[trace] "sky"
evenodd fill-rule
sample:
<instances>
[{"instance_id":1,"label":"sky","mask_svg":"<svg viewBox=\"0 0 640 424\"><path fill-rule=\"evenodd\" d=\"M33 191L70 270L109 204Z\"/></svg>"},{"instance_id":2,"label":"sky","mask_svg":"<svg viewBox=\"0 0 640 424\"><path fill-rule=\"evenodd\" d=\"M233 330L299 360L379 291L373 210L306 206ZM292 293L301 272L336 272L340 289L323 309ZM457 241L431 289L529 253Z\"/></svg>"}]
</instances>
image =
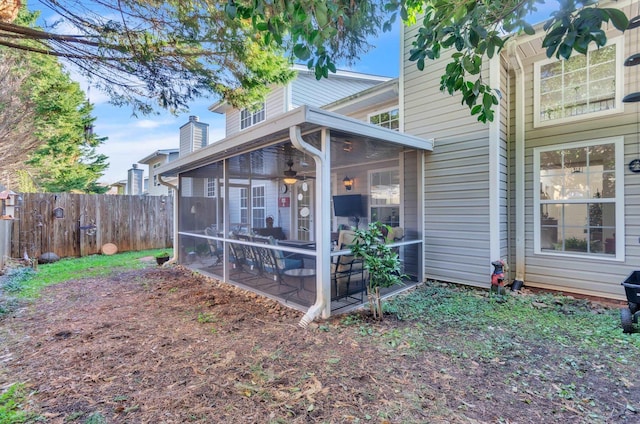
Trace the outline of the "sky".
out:
<instances>
[{"instance_id":1,"label":"sky","mask_svg":"<svg viewBox=\"0 0 640 424\"><path fill-rule=\"evenodd\" d=\"M99 181L110 184L127 179L127 171L135 163L159 149L170 149L179 147L179 127L186 123L191 115L198 116L201 122L210 124L209 144L225 137L224 116L209 111L208 107L217 101L217 98L200 99L189 104L189 111L175 116L163 110L157 115L134 117L130 107L111 105L107 96L95 88L91 89L86 80L70 69L71 77L78 81L94 105L93 115L97 118L94 125L94 131L98 136L109 138L96 150L108 156L109 167ZM370 74L394 77L399 76L400 60L400 27L397 21L392 30L371 41L373 47L350 67L344 66L339 68ZM557 1L547 1L545 5L540 7L540 17L533 18L530 22L538 22L549 15L549 10L557 6ZM147 177L148 171L146 164L143 168Z\"/></svg>"}]
</instances>

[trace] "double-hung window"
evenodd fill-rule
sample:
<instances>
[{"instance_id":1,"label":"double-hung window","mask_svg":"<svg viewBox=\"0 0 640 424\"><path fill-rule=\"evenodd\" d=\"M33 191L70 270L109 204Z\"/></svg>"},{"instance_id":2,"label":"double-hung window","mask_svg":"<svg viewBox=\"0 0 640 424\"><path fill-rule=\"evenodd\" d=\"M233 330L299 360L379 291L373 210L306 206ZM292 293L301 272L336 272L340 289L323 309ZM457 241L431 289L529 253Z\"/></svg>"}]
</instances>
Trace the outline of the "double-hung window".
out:
<instances>
[{"instance_id":1,"label":"double-hung window","mask_svg":"<svg viewBox=\"0 0 640 424\"><path fill-rule=\"evenodd\" d=\"M369 115L369 123L394 130L399 131L399 108L396 107L385 111L377 112L373 114Z\"/></svg>"},{"instance_id":2,"label":"double-hung window","mask_svg":"<svg viewBox=\"0 0 640 424\"><path fill-rule=\"evenodd\" d=\"M252 227L257 228L261 228L265 226L266 211L265 206L265 186L263 185L252 187Z\"/></svg>"},{"instance_id":3,"label":"double-hung window","mask_svg":"<svg viewBox=\"0 0 640 424\"><path fill-rule=\"evenodd\" d=\"M535 235L534 244L536 253L588 256L624 260L623 185L623 137L616 137L588 142L558 145L534 149L534 209Z\"/></svg>"},{"instance_id":4,"label":"double-hung window","mask_svg":"<svg viewBox=\"0 0 640 424\"><path fill-rule=\"evenodd\" d=\"M623 72L622 60L623 50L622 36L609 40L607 46L596 49L590 49L586 55L580 54L575 54L567 60L549 59L534 64L534 126L538 127L586 118L620 111L622 110Z\"/></svg>"},{"instance_id":5,"label":"double-hung window","mask_svg":"<svg viewBox=\"0 0 640 424\"><path fill-rule=\"evenodd\" d=\"M250 109L246 108L241 110L240 123L240 129L242 130L248 128L261 122L265 120L266 116L265 111L265 104L264 102L257 108L252 108Z\"/></svg>"}]
</instances>

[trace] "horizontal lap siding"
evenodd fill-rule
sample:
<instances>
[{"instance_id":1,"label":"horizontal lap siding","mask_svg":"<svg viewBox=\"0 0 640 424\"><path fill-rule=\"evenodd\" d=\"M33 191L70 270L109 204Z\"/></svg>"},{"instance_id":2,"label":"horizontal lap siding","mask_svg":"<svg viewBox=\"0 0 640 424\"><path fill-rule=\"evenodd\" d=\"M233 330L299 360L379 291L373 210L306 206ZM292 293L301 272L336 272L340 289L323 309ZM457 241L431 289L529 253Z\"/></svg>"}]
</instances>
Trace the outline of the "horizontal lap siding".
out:
<instances>
[{"instance_id":1,"label":"horizontal lap siding","mask_svg":"<svg viewBox=\"0 0 640 424\"><path fill-rule=\"evenodd\" d=\"M292 83L292 106L295 108L304 105L319 107L329 104L349 96L381 83L381 81L356 79L356 78L341 77L336 75L331 75L327 78L316 80L315 76L306 72L299 72L298 76Z\"/></svg>"},{"instance_id":2,"label":"horizontal lap siding","mask_svg":"<svg viewBox=\"0 0 640 424\"><path fill-rule=\"evenodd\" d=\"M410 28L405 38L403 96L404 126L405 132L421 137L435 139L434 151L425 155L425 175L423 190L425 214L423 218L425 247L424 260L426 277L441 280L474 285L486 285L489 277L489 243L490 239L489 216L489 138L488 127L470 116L468 108L461 106L459 96L450 96L439 91L440 77L444 72L447 57L437 62L428 62L424 71L418 71L414 62L408 62L408 53L415 28Z\"/></svg>"},{"instance_id":3,"label":"horizontal lap siding","mask_svg":"<svg viewBox=\"0 0 640 424\"><path fill-rule=\"evenodd\" d=\"M525 74L525 86L527 102L525 108L525 167L526 171L525 186L525 241L526 271L525 284L550 289L623 299L625 298L623 289L620 284L632 270L640 269L640 176L629 171L626 165L633 159L638 158L638 104L625 104L623 113L594 118L587 117L572 123L533 128L533 63L546 58L535 41L520 47L520 51L528 53L523 59ZM624 165L625 171L625 261L621 262L600 259L593 257L586 258L565 257L550 255L535 255L534 250L533 191L537 184L533 180L533 149L537 147L590 140L624 135L625 144ZM624 94L640 91L640 87L636 83L640 77L638 67L624 68L625 85ZM627 31L624 42L624 58L638 51L636 43L637 30ZM620 35L616 31L609 31L608 37ZM628 16L635 16L628 8L624 10ZM620 62L617 66L624 66Z\"/></svg>"}]
</instances>

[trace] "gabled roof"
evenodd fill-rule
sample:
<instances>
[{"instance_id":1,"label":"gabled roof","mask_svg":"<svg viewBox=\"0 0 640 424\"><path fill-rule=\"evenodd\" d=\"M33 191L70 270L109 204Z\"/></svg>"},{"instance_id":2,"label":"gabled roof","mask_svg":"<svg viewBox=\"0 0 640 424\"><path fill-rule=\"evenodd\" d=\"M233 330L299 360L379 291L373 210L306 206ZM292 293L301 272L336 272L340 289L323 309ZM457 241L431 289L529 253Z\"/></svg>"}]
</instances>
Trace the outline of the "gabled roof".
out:
<instances>
[{"instance_id":1,"label":"gabled roof","mask_svg":"<svg viewBox=\"0 0 640 424\"><path fill-rule=\"evenodd\" d=\"M336 73L331 73L326 81L350 81L361 84L359 86L372 85L376 85L391 80L391 77L369 74L345 70L337 70ZM315 79L315 72L313 69L309 69L306 65L294 64L291 69L297 72L297 76L294 79L301 77ZM225 113L233 107L223 100L221 100L211 105L208 110L215 113ZM291 81L287 84L290 84L294 81Z\"/></svg>"},{"instance_id":2,"label":"gabled roof","mask_svg":"<svg viewBox=\"0 0 640 424\"><path fill-rule=\"evenodd\" d=\"M280 115L197 150L172 162L157 167L156 173L163 176L168 176L194 169L212 162L228 158L263 147L289 140L289 129L295 126L299 127L303 133L324 128L330 129L333 137L359 136L371 140L422 150L433 150L433 139L425 139L388 129L324 110L308 106L302 106L289 112Z\"/></svg>"},{"instance_id":3,"label":"gabled roof","mask_svg":"<svg viewBox=\"0 0 640 424\"><path fill-rule=\"evenodd\" d=\"M381 104L394 100L398 101L399 91L399 80L395 78L379 84L328 104L322 106L322 109L341 114L348 115L359 110L365 109L368 106Z\"/></svg>"},{"instance_id":4,"label":"gabled roof","mask_svg":"<svg viewBox=\"0 0 640 424\"><path fill-rule=\"evenodd\" d=\"M142 159L137 162L143 164L148 164L154 159L155 159L160 156L168 156L172 154L177 154L179 153L179 149L175 148L177 149L161 149L156 151Z\"/></svg>"}]
</instances>

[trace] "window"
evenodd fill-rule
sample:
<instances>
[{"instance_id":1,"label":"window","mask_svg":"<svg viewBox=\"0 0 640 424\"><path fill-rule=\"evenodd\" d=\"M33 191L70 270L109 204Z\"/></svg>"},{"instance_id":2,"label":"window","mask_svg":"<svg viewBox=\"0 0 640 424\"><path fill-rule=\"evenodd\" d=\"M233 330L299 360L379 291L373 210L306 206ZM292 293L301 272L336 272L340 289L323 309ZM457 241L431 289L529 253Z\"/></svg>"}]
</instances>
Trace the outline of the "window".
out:
<instances>
[{"instance_id":1,"label":"window","mask_svg":"<svg viewBox=\"0 0 640 424\"><path fill-rule=\"evenodd\" d=\"M586 115L611 113L621 110L622 76L622 37L610 40L610 44L602 48L589 50L587 55L577 54L566 60L551 59L536 63L534 67L534 90L536 94L534 104L534 126L541 126L579 119Z\"/></svg>"},{"instance_id":2,"label":"window","mask_svg":"<svg viewBox=\"0 0 640 424\"><path fill-rule=\"evenodd\" d=\"M534 165L536 186L534 191L535 253L563 254L597 256L622 260L624 242L623 221L623 139L619 137L603 140L534 149Z\"/></svg>"},{"instance_id":3,"label":"window","mask_svg":"<svg viewBox=\"0 0 640 424\"><path fill-rule=\"evenodd\" d=\"M209 197L216 197L216 178L207 178L207 191L206 196Z\"/></svg>"},{"instance_id":4,"label":"window","mask_svg":"<svg viewBox=\"0 0 640 424\"><path fill-rule=\"evenodd\" d=\"M153 178L153 185L156 186L160 186L161 184L159 183L157 175L155 173L155 169L161 166L161 163L155 163L152 167L154 171L152 172L154 173Z\"/></svg>"},{"instance_id":5,"label":"window","mask_svg":"<svg viewBox=\"0 0 640 424\"><path fill-rule=\"evenodd\" d=\"M261 228L265 227L265 220L266 216L265 209L265 186L256 186L252 188L252 227L257 228Z\"/></svg>"},{"instance_id":6,"label":"window","mask_svg":"<svg viewBox=\"0 0 640 424\"><path fill-rule=\"evenodd\" d=\"M379 221L386 225L395 226L399 225L400 186L399 170L396 168L372 172L370 174L370 204L371 222Z\"/></svg>"},{"instance_id":7,"label":"window","mask_svg":"<svg viewBox=\"0 0 640 424\"><path fill-rule=\"evenodd\" d=\"M241 110L240 125L241 130L248 128L256 124L265 120L265 103L262 103L259 109L254 109L256 110L246 108Z\"/></svg>"},{"instance_id":8,"label":"window","mask_svg":"<svg viewBox=\"0 0 640 424\"><path fill-rule=\"evenodd\" d=\"M240 188L240 223L243 224L247 224L248 222L248 189L246 188Z\"/></svg>"},{"instance_id":9,"label":"window","mask_svg":"<svg viewBox=\"0 0 640 424\"><path fill-rule=\"evenodd\" d=\"M394 130L399 131L399 109L397 107L386 111L373 114L369 115L369 122L372 124L387 128Z\"/></svg>"}]
</instances>

